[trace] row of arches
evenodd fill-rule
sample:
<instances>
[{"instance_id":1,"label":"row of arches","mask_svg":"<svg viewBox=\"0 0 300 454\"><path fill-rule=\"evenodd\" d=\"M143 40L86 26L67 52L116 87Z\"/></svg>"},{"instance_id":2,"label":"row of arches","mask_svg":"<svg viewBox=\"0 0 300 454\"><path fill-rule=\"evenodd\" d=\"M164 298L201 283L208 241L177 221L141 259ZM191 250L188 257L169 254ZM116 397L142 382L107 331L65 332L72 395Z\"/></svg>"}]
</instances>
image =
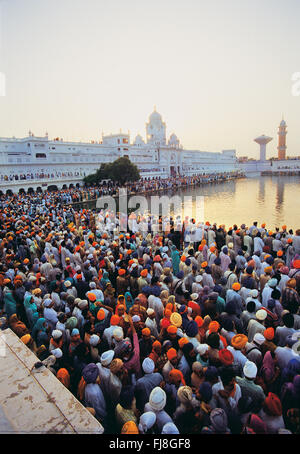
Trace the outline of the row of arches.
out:
<instances>
[{"instance_id":1,"label":"row of arches","mask_svg":"<svg viewBox=\"0 0 300 454\"><path fill-rule=\"evenodd\" d=\"M43 193L44 192L42 188L43 187L38 186L35 191L34 188L30 187L26 190L24 188L20 188L18 191L19 194L30 194L35 192L39 193ZM72 184L66 185L68 184L64 184L61 189L64 190L71 189L80 188L80 184L78 182L76 185ZM55 185L50 185L44 189L48 192L54 191L58 191L60 189ZM10 189L9 189L4 192L0 189L0 196L6 195L8 196L12 196L14 192Z\"/></svg>"}]
</instances>

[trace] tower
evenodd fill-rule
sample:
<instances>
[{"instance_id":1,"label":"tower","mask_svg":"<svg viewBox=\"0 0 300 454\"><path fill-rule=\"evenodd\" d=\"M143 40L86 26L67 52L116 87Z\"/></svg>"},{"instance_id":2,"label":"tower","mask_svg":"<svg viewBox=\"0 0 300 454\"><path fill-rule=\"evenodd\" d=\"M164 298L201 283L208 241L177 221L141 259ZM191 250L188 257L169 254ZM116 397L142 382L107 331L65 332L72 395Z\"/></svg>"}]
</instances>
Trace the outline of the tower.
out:
<instances>
[{"instance_id":1,"label":"tower","mask_svg":"<svg viewBox=\"0 0 300 454\"><path fill-rule=\"evenodd\" d=\"M279 126L278 133L278 148L277 146L278 152L278 159L281 160L285 160L286 158L286 138L287 130L286 131L287 126L286 123L283 118Z\"/></svg>"},{"instance_id":2,"label":"tower","mask_svg":"<svg viewBox=\"0 0 300 454\"><path fill-rule=\"evenodd\" d=\"M263 135L253 140L260 145L260 161L265 161L266 159L266 146L273 138Z\"/></svg>"}]
</instances>

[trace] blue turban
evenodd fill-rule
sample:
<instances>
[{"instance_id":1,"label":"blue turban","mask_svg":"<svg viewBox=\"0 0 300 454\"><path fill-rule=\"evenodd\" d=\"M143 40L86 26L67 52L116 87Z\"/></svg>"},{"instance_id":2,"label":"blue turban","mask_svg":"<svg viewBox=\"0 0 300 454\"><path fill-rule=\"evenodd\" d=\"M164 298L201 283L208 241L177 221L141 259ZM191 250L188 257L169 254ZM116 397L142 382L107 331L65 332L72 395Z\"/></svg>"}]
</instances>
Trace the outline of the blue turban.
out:
<instances>
[{"instance_id":1,"label":"blue turban","mask_svg":"<svg viewBox=\"0 0 300 454\"><path fill-rule=\"evenodd\" d=\"M87 384L91 383L95 383L96 380L99 374L99 370L97 365L93 363L91 363L87 365L83 368L82 375L84 379Z\"/></svg>"},{"instance_id":2,"label":"blue turban","mask_svg":"<svg viewBox=\"0 0 300 454\"><path fill-rule=\"evenodd\" d=\"M189 265L190 267L191 261L188 257L185 262L185 263L188 267Z\"/></svg>"},{"instance_id":3,"label":"blue turban","mask_svg":"<svg viewBox=\"0 0 300 454\"><path fill-rule=\"evenodd\" d=\"M217 378L218 376L218 371L216 367L214 366L208 366L206 370L204 376L205 374L205 380L210 381L211 381Z\"/></svg>"},{"instance_id":4,"label":"blue turban","mask_svg":"<svg viewBox=\"0 0 300 454\"><path fill-rule=\"evenodd\" d=\"M186 329L186 333L188 337L195 337L198 333L198 323L193 320L192 320L187 324Z\"/></svg>"},{"instance_id":5,"label":"blue turban","mask_svg":"<svg viewBox=\"0 0 300 454\"><path fill-rule=\"evenodd\" d=\"M183 271L179 271L176 275L177 278L179 279L183 279L184 275L184 272Z\"/></svg>"},{"instance_id":6,"label":"blue turban","mask_svg":"<svg viewBox=\"0 0 300 454\"><path fill-rule=\"evenodd\" d=\"M212 392L212 386L206 381L202 383L199 388L199 393L200 393L202 398L206 403L210 401L212 398L213 393Z\"/></svg>"},{"instance_id":7,"label":"blue turban","mask_svg":"<svg viewBox=\"0 0 300 454\"><path fill-rule=\"evenodd\" d=\"M236 314L236 306L234 301L232 300L227 303L226 302L225 311L226 312L230 315Z\"/></svg>"}]
</instances>

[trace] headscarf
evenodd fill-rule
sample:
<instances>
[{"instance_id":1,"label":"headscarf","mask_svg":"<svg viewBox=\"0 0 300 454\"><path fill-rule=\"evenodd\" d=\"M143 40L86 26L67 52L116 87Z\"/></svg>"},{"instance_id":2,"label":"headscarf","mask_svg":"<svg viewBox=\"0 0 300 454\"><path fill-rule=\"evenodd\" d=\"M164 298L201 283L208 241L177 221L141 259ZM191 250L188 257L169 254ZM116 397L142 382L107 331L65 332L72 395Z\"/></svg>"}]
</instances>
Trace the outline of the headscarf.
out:
<instances>
[{"instance_id":1,"label":"headscarf","mask_svg":"<svg viewBox=\"0 0 300 454\"><path fill-rule=\"evenodd\" d=\"M29 333L29 331L25 324L20 320L18 318L16 314L14 314L10 316L9 321L9 325L13 332L19 336L20 337L24 336L24 335Z\"/></svg>"},{"instance_id":2,"label":"headscarf","mask_svg":"<svg viewBox=\"0 0 300 454\"><path fill-rule=\"evenodd\" d=\"M292 382L295 376L300 374L300 362L298 359L294 358L289 361L287 365L282 371L281 379L281 383L284 384L286 382Z\"/></svg>"},{"instance_id":3,"label":"headscarf","mask_svg":"<svg viewBox=\"0 0 300 454\"><path fill-rule=\"evenodd\" d=\"M249 421L248 426L250 428L256 433L254 434L267 434L267 427L266 425L258 415L254 414L252 414Z\"/></svg>"},{"instance_id":4,"label":"headscarf","mask_svg":"<svg viewBox=\"0 0 300 454\"><path fill-rule=\"evenodd\" d=\"M70 376L68 370L64 368L60 368L57 372L56 376L61 383L67 388L69 389L70 387Z\"/></svg>"},{"instance_id":5,"label":"headscarf","mask_svg":"<svg viewBox=\"0 0 300 454\"><path fill-rule=\"evenodd\" d=\"M128 290L127 293L126 291L124 295L126 306L126 311L128 312L133 305L134 304L134 300L130 292Z\"/></svg>"},{"instance_id":6,"label":"headscarf","mask_svg":"<svg viewBox=\"0 0 300 454\"><path fill-rule=\"evenodd\" d=\"M35 341L36 339L36 337L40 330L41 331L46 332L46 328L47 327L43 326L46 321L46 319L44 318L39 318L34 325L32 331L32 336Z\"/></svg>"},{"instance_id":7,"label":"headscarf","mask_svg":"<svg viewBox=\"0 0 300 454\"><path fill-rule=\"evenodd\" d=\"M173 368L169 373L169 379L174 380L172 379L178 380L180 379L182 384L185 386L186 384L185 380L181 371L177 369Z\"/></svg>"},{"instance_id":8,"label":"headscarf","mask_svg":"<svg viewBox=\"0 0 300 454\"><path fill-rule=\"evenodd\" d=\"M266 382L270 382L274 376L275 374L275 363L274 359L273 359L270 351L267 351L263 359L263 362L261 370L261 374Z\"/></svg>"}]
</instances>

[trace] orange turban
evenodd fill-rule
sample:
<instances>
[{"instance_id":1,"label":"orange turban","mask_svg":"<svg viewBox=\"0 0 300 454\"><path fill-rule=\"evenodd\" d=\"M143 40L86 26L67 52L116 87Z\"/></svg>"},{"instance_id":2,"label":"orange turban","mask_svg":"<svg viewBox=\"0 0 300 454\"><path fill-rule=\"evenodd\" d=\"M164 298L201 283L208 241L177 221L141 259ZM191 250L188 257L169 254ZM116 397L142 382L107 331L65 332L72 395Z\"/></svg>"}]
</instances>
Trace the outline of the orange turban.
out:
<instances>
[{"instance_id":1,"label":"orange turban","mask_svg":"<svg viewBox=\"0 0 300 454\"><path fill-rule=\"evenodd\" d=\"M169 325L171 326L168 326L167 331L168 333L173 334L177 333L177 327L173 325Z\"/></svg>"},{"instance_id":2,"label":"orange turban","mask_svg":"<svg viewBox=\"0 0 300 454\"><path fill-rule=\"evenodd\" d=\"M168 360L171 360L177 357L177 352L174 348L170 348L167 352L167 356Z\"/></svg>"},{"instance_id":3,"label":"orange turban","mask_svg":"<svg viewBox=\"0 0 300 454\"><path fill-rule=\"evenodd\" d=\"M125 269L119 269L118 273L120 277L121 276L123 275L127 272L126 271Z\"/></svg>"},{"instance_id":4,"label":"orange turban","mask_svg":"<svg viewBox=\"0 0 300 454\"><path fill-rule=\"evenodd\" d=\"M270 274L272 272L272 268L273 267L269 266L264 268L264 271L266 274Z\"/></svg>"},{"instance_id":5,"label":"orange turban","mask_svg":"<svg viewBox=\"0 0 300 454\"><path fill-rule=\"evenodd\" d=\"M215 333L219 330L220 326L220 324L216 321L212 321L209 325L208 327L210 332L211 333Z\"/></svg>"},{"instance_id":6,"label":"orange turban","mask_svg":"<svg viewBox=\"0 0 300 454\"><path fill-rule=\"evenodd\" d=\"M185 337L181 337L178 342L179 347L182 349L185 344L189 343L188 339Z\"/></svg>"},{"instance_id":7,"label":"orange turban","mask_svg":"<svg viewBox=\"0 0 300 454\"><path fill-rule=\"evenodd\" d=\"M96 301L96 295L94 293L90 292L87 294L89 300L93 302Z\"/></svg>"},{"instance_id":8,"label":"orange turban","mask_svg":"<svg viewBox=\"0 0 300 454\"><path fill-rule=\"evenodd\" d=\"M101 321L102 320L105 318L105 311L102 309L100 309L97 313L97 319Z\"/></svg>"},{"instance_id":9,"label":"orange turban","mask_svg":"<svg viewBox=\"0 0 300 454\"><path fill-rule=\"evenodd\" d=\"M265 339L270 341L274 339L275 331L274 333L274 328L270 327L266 329L265 330L263 334L265 338Z\"/></svg>"},{"instance_id":10,"label":"orange turban","mask_svg":"<svg viewBox=\"0 0 300 454\"><path fill-rule=\"evenodd\" d=\"M206 268L208 264L206 260L205 262L202 262L201 265L202 268Z\"/></svg>"},{"instance_id":11,"label":"orange turban","mask_svg":"<svg viewBox=\"0 0 300 454\"><path fill-rule=\"evenodd\" d=\"M110 320L110 324L113 325L118 325L120 321L120 320L119 316L115 315L112 315L111 319Z\"/></svg>"},{"instance_id":12,"label":"orange turban","mask_svg":"<svg viewBox=\"0 0 300 454\"><path fill-rule=\"evenodd\" d=\"M169 373L169 379L173 379L177 380L180 379L183 385L186 386L186 383L184 379L183 375L181 371L177 369L172 369Z\"/></svg>"},{"instance_id":13,"label":"orange turban","mask_svg":"<svg viewBox=\"0 0 300 454\"><path fill-rule=\"evenodd\" d=\"M239 350L243 349L248 341L248 337L243 334L236 334L231 340L231 344L235 349Z\"/></svg>"},{"instance_id":14,"label":"orange turban","mask_svg":"<svg viewBox=\"0 0 300 454\"><path fill-rule=\"evenodd\" d=\"M172 316L172 311L169 309L165 309L164 313L165 317L170 318L171 314Z\"/></svg>"},{"instance_id":15,"label":"orange turban","mask_svg":"<svg viewBox=\"0 0 300 454\"><path fill-rule=\"evenodd\" d=\"M296 269L300 269L300 260L298 259L299 260L294 260L293 265L294 268Z\"/></svg>"},{"instance_id":16,"label":"orange turban","mask_svg":"<svg viewBox=\"0 0 300 454\"><path fill-rule=\"evenodd\" d=\"M148 273L148 270L147 269L143 269L140 274L142 277L147 277Z\"/></svg>"},{"instance_id":17,"label":"orange turban","mask_svg":"<svg viewBox=\"0 0 300 454\"><path fill-rule=\"evenodd\" d=\"M186 261L186 256L183 255L181 258L181 261L184 262Z\"/></svg>"},{"instance_id":18,"label":"orange turban","mask_svg":"<svg viewBox=\"0 0 300 454\"><path fill-rule=\"evenodd\" d=\"M121 434L139 434L139 431L137 426L135 422L133 421L127 421L123 426L121 430Z\"/></svg>"},{"instance_id":19,"label":"orange turban","mask_svg":"<svg viewBox=\"0 0 300 454\"><path fill-rule=\"evenodd\" d=\"M142 335L149 336L151 333L150 329L146 327L147 328L142 329Z\"/></svg>"},{"instance_id":20,"label":"orange turban","mask_svg":"<svg viewBox=\"0 0 300 454\"><path fill-rule=\"evenodd\" d=\"M57 372L56 376L61 383L66 387L69 388L70 386L70 376L68 370L64 368L60 368Z\"/></svg>"},{"instance_id":21,"label":"orange turban","mask_svg":"<svg viewBox=\"0 0 300 454\"><path fill-rule=\"evenodd\" d=\"M20 339L26 346L30 341L31 339L31 335L29 334L25 334L27 335L23 335Z\"/></svg>"},{"instance_id":22,"label":"orange turban","mask_svg":"<svg viewBox=\"0 0 300 454\"><path fill-rule=\"evenodd\" d=\"M202 317L198 315L198 316L195 317L195 320L199 328L203 325L204 321Z\"/></svg>"},{"instance_id":23,"label":"orange turban","mask_svg":"<svg viewBox=\"0 0 300 454\"><path fill-rule=\"evenodd\" d=\"M240 283L236 282L234 284L233 282L232 289L237 291L240 290L241 286Z\"/></svg>"},{"instance_id":24,"label":"orange turban","mask_svg":"<svg viewBox=\"0 0 300 454\"><path fill-rule=\"evenodd\" d=\"M280 250L277 252L277 256L280 257L284 256L283 255L283 251L281 250Z\"/></svg>"}]
</instances>

